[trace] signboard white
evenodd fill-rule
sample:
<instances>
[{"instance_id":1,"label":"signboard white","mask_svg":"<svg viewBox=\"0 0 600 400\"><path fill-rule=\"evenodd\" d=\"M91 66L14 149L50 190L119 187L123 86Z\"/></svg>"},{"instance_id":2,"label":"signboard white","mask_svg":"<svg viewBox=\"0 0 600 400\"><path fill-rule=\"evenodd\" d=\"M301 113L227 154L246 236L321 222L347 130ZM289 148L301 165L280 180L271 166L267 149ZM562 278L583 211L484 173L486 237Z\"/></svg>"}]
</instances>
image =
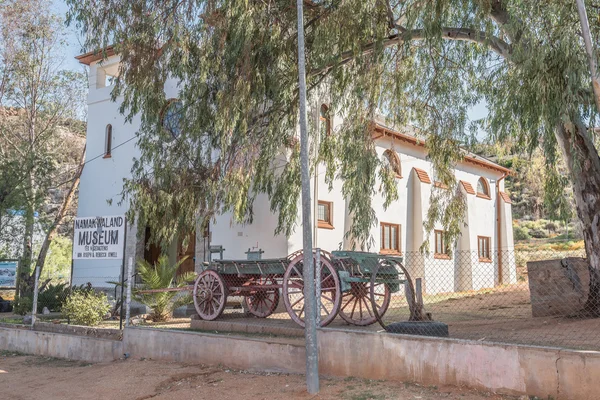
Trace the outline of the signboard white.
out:
<instances>
[{"instance_id":1,"label":"signboard white","mask_svg":"<svg viewBox=\"0 0 600 400\"><path fill-rule=\"evenodd\" d=\"M74 224L73 259L123 259L123 252L125 237L125 217L121 215L116 216L105 216L76 218Z\"/></svg>"}]
</instances>

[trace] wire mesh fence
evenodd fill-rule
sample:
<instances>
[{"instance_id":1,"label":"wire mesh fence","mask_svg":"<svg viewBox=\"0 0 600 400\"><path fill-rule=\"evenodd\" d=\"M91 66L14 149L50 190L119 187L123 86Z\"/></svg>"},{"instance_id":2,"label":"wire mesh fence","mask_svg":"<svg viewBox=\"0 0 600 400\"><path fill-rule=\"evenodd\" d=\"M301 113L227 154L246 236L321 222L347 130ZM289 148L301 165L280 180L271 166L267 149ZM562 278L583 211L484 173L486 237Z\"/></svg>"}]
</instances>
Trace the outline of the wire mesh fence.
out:
<instances>
[{"instance_id":1,"label":"wire mesh fence","mask_svg":"<svg viewBox=\"0 0 600 400\"><path fill-rule=\"evenodd\" d=\"M459 251L437 254L407 253L400 255L384 255L356 252L313 252L317 294L318 324L324 329L345 329L456 338L492 342L539 345L594 350L600 350L600 312L589 307L598 293L590 292L590 274L583 250L488 250L486 251ZM306 313L304 294L304 262L302 253L298 252L284 258L228 261L215 260L194 273L171 274L166 284L158 284L138 271L131 281L137 282L132 288L131 324L158 328L194 330L224 334L264 335L303 338ZM121 311L121 288L118 277L74 277L70 280L47 279L39 282L38 313L41 319L62 323L81 324L66 308L75 295L86 298L92 293L103 293L101 320L93 321L99 327L118 328ZM157 275L170 275L155 265L151 267ZM79 302L75 309L89 306Z\"/></svg>"}]
</instances>

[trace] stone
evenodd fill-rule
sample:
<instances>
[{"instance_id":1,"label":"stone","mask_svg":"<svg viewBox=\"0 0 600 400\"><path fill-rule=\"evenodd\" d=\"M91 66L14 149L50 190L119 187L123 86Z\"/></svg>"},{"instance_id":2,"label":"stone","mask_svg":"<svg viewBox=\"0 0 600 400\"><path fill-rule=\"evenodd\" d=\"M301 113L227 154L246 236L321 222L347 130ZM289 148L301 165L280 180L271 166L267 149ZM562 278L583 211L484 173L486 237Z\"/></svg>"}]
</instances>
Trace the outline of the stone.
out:
<instances>
[{"instance_id":1,"label":"stone","mask_svg":"<svg viewBox=\"0 0 600 400\"><path fill-rule=\"evenodd\" d=\"M31 324L32 322L32 317L31 315L27 315L23 317L23 324Z\"/></svg>"},{"instance_id":2,"label":"stone","mask_svg":"<svg viewBox=\"0 0 600 400\"><path fill-rule=\"evenodd\" d=\"M46 307L44 307L42 311L43 316L44 315L48 315L50 314L50 310Z\"/></svg>"}]
</instances>

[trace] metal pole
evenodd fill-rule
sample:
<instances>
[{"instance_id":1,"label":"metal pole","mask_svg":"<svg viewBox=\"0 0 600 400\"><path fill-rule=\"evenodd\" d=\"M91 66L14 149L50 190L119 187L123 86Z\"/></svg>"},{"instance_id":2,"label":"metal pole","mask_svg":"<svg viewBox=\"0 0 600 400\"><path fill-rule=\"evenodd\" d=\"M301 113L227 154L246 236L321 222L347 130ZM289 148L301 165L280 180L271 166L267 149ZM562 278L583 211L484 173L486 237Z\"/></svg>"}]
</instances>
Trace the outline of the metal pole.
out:
<instances>
[{"instance_id":1,"label":"metal pole","mask_svg":"<svg viewBox=\"0 0 600 400\"><path fill-rule=\"evenodd\" d=\"M121 289L120 298L121 302L119 320L119 326L121 330L123 327L123 319L124 303L123 299L124 295L124 291L125 269L125 253L127 237L127 222L125 219L124 236L123 250L122 257L121 282Z\"/></svg>"},{"instance_id":2,"label":"metal pole","mask_svg":"<svg viewBox=\"0 0 600 400\"><path fill-rule=\"evenodd\" d=\"M127 278L127 282L126 303L125 326L128 327L130 322L130 308L133 282L132 278L133 266L133 258L129 257L128 263Z\"/></svg>"},{"instance_id":3,"label":"metal pole","mask_svg":"<svg viewBox=\"0 0 600 400\"><path fill-rule=\"evenodd\" d=\"M303 10L303 0L297 0L298 49L299 100L300 118L300 157L301 169L302 203L303 247L303 269L305 305L305 329L306 351L306 380L308 393L315 394L319 392L318 356L316 322L315 315L316 311L315 288L312 245L311 212L310 183L308 145L306 98L305 54L304 41Z\"/></svg>"},{"instance_id":4,"label":"metal pole","mask_svg":"<svg viewBox=\"0 0 600 400\"><path fill-rule=\"evenodd\" d=\"M316 248L315 263L315 279L316 307L316 312L315 316L316 320L316 325L320 327L321 320L320 322L321 310L321 276L322 266L321 261L320 248Z\"/></svg>"},{"instance_id":5,"label":"metal pole","mask_svg":"<svg viewBox=\"0 0 600 400\"><path fill-rule=\"evenodd\" d=\"M35 322L37 311L38 296L39 288L39 283L40 267L36 265L35 274L34 288L33 299L32 314L31 323L31 327L33 330Z\"/></svg>"}]
</instances>

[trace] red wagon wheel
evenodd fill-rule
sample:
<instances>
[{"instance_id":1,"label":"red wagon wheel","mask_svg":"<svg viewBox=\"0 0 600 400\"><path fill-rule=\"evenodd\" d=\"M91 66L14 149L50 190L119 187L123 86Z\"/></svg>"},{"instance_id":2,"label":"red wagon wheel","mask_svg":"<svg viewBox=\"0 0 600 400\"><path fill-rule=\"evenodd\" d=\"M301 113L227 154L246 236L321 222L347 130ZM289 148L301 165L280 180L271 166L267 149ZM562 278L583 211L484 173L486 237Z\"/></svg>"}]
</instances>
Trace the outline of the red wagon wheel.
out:
<instances>
[{"instance_id":1,"label":"red wagon wheel","mask_svg":"<svg viewBox=\"0 0 600 400\"><path fill-rule=\"evenodd\" d=\"M211 270L204 270L197 278L194 284L193 293L193 298L195 307L198 314L203 320L213 320L219 317L225 308L227 296L227 288L223 279L218 272Z\"/></svg>"},{"instance_id":2,"label":"red wagon wheel","mask_svg":"<svg viewBox=\"0 0 600 400\"><path fill-rule=\"evenodd\" d=\"M275 289L259 289L251 291L249 295L245 296L244 299L248 311L255 316L261 318L265 318L272 314L276 309L279 303L279 291L276 287ZM271 285L276 285L277 283L275 279L270 277L261 277L251 282L252 285L266 286Z\"/></svg>"},{"instance_id":3,"label":"red wagon wheel","mask_svg":"<svg viewBox=\"0 0 600 400\"><path fill-rule=\"evenodd\" d=\"M340 317L349 324L360 326L368 326L378 321L376 315L373 311L373 307L370 295L372 282L351 282L350 286L350 290L342 295L341 306L339 313ZM388 285L378 282L374 284L374 298L377 305L377 314L384 315L390 303L391 295Z\"/></svg>"},{"instance_id":4,"label":"red wagon wheel","mask_svg":"<svg viewBox=\"0 0 600 400\"><path fill-rule=\"evenodd\" d=\"M290 317L299 325L304 327L305 309L304 299L303 254L299 253L289 264L284 275L283 282L283 300ZM339 278L337 272L327 257L320 256L320 266L321 272L319 277L315 276L315 286L320 282L321 288L319 295L321 301L320 312L320 326L325 326L332 322L339 310L341 297L340 284ZM312 264L316 268L316 261Z\"/></svg>"}]
</instances>

